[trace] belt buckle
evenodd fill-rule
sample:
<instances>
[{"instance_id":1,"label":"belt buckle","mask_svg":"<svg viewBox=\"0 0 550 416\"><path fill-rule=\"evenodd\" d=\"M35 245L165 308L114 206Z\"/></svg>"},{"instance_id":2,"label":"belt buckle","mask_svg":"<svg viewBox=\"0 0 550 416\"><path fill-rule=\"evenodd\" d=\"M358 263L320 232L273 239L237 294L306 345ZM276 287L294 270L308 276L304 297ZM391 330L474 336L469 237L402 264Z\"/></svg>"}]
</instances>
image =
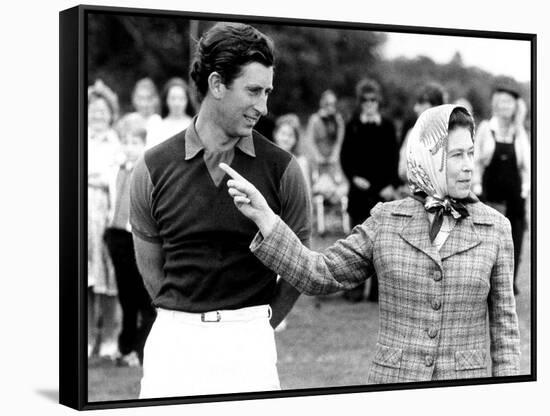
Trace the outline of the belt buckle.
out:
<instances>
[{"instance_id":1,"label":"belt buckle","mask_svg":"<svg viewBox=\"0 0 550 416\"><path fill-rule=\"evenodd\" d=\"M219 311L213 311L211 312L206 312L201 314L201 321L204 322L220 322L221 320L221 315ZM215 316L211 316L214 314L215 314Z\"/></svg>"}]
</instances>

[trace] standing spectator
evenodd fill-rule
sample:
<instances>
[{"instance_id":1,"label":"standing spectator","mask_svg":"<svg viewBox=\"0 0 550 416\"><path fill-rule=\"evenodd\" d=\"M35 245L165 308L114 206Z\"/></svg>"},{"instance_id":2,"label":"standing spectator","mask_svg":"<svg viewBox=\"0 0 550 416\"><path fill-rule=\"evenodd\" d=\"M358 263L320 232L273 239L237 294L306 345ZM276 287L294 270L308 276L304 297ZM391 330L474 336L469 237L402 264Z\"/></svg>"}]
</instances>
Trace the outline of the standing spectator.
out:
<instances>
[{"instance_id":1,"label":"standing spectator","mask_svg":"<svg viewBox=\"0 0 550 416\"><path fill-rule=\"evenodd\" d=\"M161 117L158 113L160 100L157 89L153 81L149 78L141 78L135 85L132 94L132 104L135 110L136 111L126 114L121 118L120 123L124 123L127 117L131 117L133 118L138 114L143 120L148 134L149 136L149 132L158 130L161 121ZM147 140L147 148L151 147L154 143Z\"/></svg>"},{"instance_id":2,"label":"standing spectator","mask_svg":"<svg viewBox=\"0 0 550 416\"><path fill-rule=\"evenodd\" d=\"M518 85L512 80L507 78L501 78L496 81L492 96L492 118L480 123L475 139L476 154L476 174L474 178L474 191L488 203L500 211L510 220L514 247L514 293L519 293L516 280L526 222L526 200L530 192L530 145L524 125L526 113L526 106L521 96Z\"/></svg>"},{"instance_id":3,"label":"standing spectator","mask_svg":"<svg viewBox=\"0 0 550 416\"><path fill-rule=\"evenodd\" d=\"M346 126L346 132L341 153L341 160L342 168L350 184L348 212L350 216L352 227L363 223L370 215L370 211L378 202L394 200L395 188L398 184L397 170L398 152L395 128L392 121L380 115L381 90L378 83L371 79L363 79L357 84L356 91L358 107L356 112ZM356 288L344 292L344 297L353 302L357 302L363 299L365 283L361 282ZM378 301L378 289L377 276L372 277L368 300Z\"/></svg>"},{"instance_id":4,"label":"standing spectator","mask_svg":"<svg viewBox=\"0 0 550 416\"><path fill-rule=\"evenodd\" d=\"M143 347L156 315L151 299L144 286L143 280L137 268L129 220L130 188L130 179L135 163L144 151L147 132L139 119L136 124L126 129L121 137L122 146L125 159L116 172L110 185L111 214L110 225L106 230L104 239L109 250L114 267L120 304L122 311L122 326L118 339L118 350L120 354L117 361L121 365L134 367L139 366L143 356Z\"/></svg>"},{"instance_id":5,"label":"standing spectator","mask_svg":"<svg viewBox=\"0 0 550 416\"><path fill-rule=\"evenodd\" d=\"M107 225L109 208L109 196L108 189L109 179L119 160L120 150L118 137L112 126L118 114L118 101L114 92L99 80L88 88L88 225L88 357L98 354L105 357L113 357L117 350L116 340L117 326L117 290L113 267L106 247L103 242L103 235Z\"/></svg>"},{"instance_id":6,"label":"standing spectator","mask_svg":"<svg viewBox=\"0 0 550 416\"><path fill-rule=\"evenodd\" d=\"M170 79L164 86L161 96L161 111L162 121L152 127L147 136L147 147L149 148L171 137L184 130L188 127L192 120L194 113L190 97L188 84L183 79L175 77Z\"/></svg>"},{"instance_id":7,"label":"standing spectator","mask_svg":"<svg viewBox=\"0 0 550 416\"><path fill-rule=\"evenodd\" d=\"M325 202L332 205L339 204L343 215L342 219L344 231L349 233L349 221L346 214L348 199L347 200L348 186L340 166L340 153L345 131L345 123L343 117L337 110L337 96L332 90L326 90L321 95L318 111L310 116L306 130L306 142L311 153L312 175L312 187L314 206L317 218L317 230L321 234L325 231L324 220L324 206Z\"/></svg>"},{"instance_id":8,"label":"standing spectator","mask_svg":"<svg viewBox=\"0 0 550 416\"><path fill-rule=\"evenodd\" d=\"M416 120L420 115L423 112L429 108L441 105L446 102L446 92L440 84L435 82L429 82L419 88L413 109L416 117L415 119L405 123L403 130L403 138L399 153L398 172L399 178L405 186L401 188L402 196L406 196L409 192L408 190L407 169L407 153L406 153L409 134Z\"/></svg>"}]
</instances>

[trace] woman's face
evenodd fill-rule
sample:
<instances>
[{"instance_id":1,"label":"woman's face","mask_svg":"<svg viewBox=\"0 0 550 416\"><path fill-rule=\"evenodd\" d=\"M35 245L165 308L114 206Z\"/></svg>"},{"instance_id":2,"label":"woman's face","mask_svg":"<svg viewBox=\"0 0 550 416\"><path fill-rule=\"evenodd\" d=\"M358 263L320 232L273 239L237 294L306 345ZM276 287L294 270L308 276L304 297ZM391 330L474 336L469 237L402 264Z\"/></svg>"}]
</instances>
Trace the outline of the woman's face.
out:
<instances>
[{"instance_id":1,"label":"woman's face","mask_svg":"<svg viewBox=\"0 0 550 416\"><path fill-rule=\"evenodd\" d=\"M112 116L110 108L105 99L101 98L96 98L89 102L88 107L88 123L89 127L95 130L107 130L110 126Z\"/></svg>"},{"instance_id":2,"label":"woman's face","mask_svg":"<svg viewBox=\"0 0 550 416\"><path fill-rule=\"evenodd\" d=\"M166 98L166 102L169 112L170 116L180 116L180 117L184 115L187 107L188 101L186 93L183 87L179 85L175 85L170 88Z\"/></svg>"},{"instance_id":3,"label":"woman's face","mask_svg":"<svg viewBox=\"0 0 550 416\"><path fill-rule=\"evenodd\" d=\"M133 99L133 103L135 107L137 112L141 114L143 117L147 118L155 113L156 107L156 101L155 94L148 88L138 88L135 92Z\"/></svg>"},{"instance_id":4,"label":"woman's face","mask_svg":"<svg viewBox=\"0 0 550 416\"><path fill-rule=\"evenodd\" d=\"M510 94L506 92L496 92L493 96L493 111L494 115L500 118L507 119L511 119L514 115L516 108L516 99Z\"/></svg>"},{"instance_id":5,"label":"woman's face","mask_svg":"<svg viewBox=\"0 0 550 416\"><path fill-rule=\"evenodd\" d=\"M472 180L474 160L474 147L472 138L469 129L462 127L458 127L449 132L447 143L447 167L446 176L448 192L449 196L456 199L466 198L469 194Z\"/></svg>"},{"instance_id":6,"label":"woman's face","mask_svg":"<svg viewBox=\"0 0 550 416\"><path fill-rule=\"evenodd\" d=\"M274 133L274 138L277 145L286 151L290 152L296 143L296 139L295 135L294 130L290 125L286 124L282 124Z\"/></svg>"}]
</instances>

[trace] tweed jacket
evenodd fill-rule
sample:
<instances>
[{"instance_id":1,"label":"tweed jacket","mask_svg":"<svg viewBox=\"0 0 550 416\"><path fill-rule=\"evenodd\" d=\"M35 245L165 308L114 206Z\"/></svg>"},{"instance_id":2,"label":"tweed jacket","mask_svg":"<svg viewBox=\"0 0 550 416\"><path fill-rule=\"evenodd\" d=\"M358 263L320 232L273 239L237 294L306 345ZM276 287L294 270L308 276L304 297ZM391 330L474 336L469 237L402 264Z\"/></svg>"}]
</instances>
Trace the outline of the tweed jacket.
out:
<instances>
[{"instance_id":1,"label":"tweed jacket","mask_svg":"<svg viewBox=\"0 0 550 416\"><path fill-rule=\"evenodd\" d=\"M518 322L512 286L513 272L513 247L509 221L496 211L480 202L468 205L470 216L458 221L440 250L430 242L428 216L421 203L409 197L402 200L379 204L372 210L370 218L355 228L347 238L338 241L321 254L305 248L282 221L278 221L273 231L265 239L258 233L250 246L255 256L302 292L311 295L328 293L352 288L376 272L379 279L379 300L380 316L378 340L367 383L390 383L515 375L519 374L520 347ZM490 341L490 361L487 356Z\"/></svg>"}]
</instances>

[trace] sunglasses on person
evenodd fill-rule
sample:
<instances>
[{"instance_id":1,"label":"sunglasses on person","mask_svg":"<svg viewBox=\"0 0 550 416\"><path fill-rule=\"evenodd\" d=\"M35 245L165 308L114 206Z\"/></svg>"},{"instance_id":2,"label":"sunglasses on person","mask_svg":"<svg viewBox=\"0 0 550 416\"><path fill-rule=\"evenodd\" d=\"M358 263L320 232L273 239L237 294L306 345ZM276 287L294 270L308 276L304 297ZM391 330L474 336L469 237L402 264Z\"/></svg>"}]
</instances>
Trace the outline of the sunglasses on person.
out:
<instances>
[{"instance_id":1,"label":"sunglasses on person","mask_svg":"<svg viewBox=\"0 0 550 416\"><path fill-rule=\"evenodd\" d=\"M360 101L361 103L372 102L378 102L378 98L375 96L367 95L360 97Z\"/></svg>"}]
</instances>

